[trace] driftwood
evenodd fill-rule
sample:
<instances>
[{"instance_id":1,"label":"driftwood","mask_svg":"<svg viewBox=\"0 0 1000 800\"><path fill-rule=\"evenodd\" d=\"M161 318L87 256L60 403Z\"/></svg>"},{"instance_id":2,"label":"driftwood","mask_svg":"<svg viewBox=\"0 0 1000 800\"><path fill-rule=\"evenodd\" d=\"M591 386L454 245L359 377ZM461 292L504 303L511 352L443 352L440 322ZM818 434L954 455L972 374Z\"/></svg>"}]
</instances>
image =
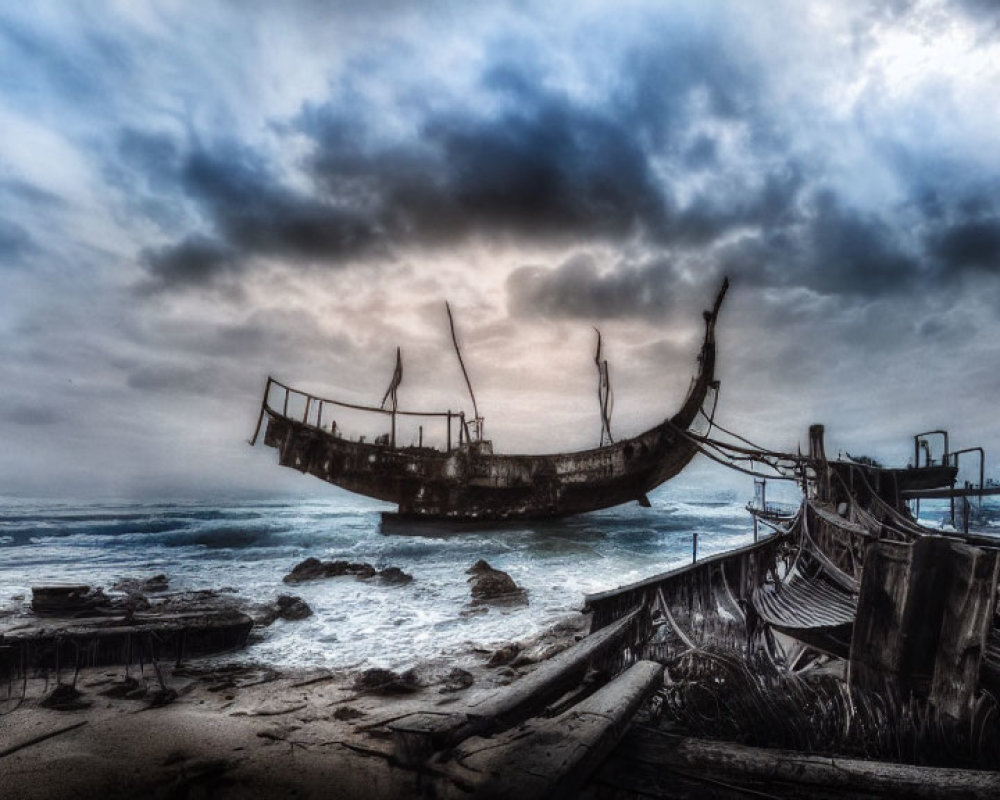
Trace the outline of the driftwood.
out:
<instances>
[{"instance_id":1,"label":"driftwood","mask_svg":"<svg viewBox=\"0 0 1000 800\"><path fill-rule=\"evenodd\" d=\"M602 796L599 787L613 786L617 789L656 796L699 797L790 796L808 798L960 798L964 800L992 800L1000 795L1000 773L958 769L925 767L810 755L792 751L749 747L737 744L668 735L660 732L633 728L626 735L612 757L608 759L592 781L595 796Z\"/></svg>"},{"instance_id":2,"label":"driftwood","mask_svg":"<svg viewBox=\"0 0 1000 800\"><path fill-rule=\"evenodd\" d=\"M574 796L593 771L615 747L638 709L662 682L663 666L650 661L641 661L587 699L557 717L546 719L534 719L502 736L489 739L476 738L466 741L455 753L450 769L460 784L473 787L472 798L516 798L527 800L534 798Z\"/></svg>"},{"instance_id":3,"label":"driftwood","mask_svg":"<svg viewBox=\"0 0 1000 800\"><path fill-rule=\"evenodd\" d=\"M69 732L87 724L87 720L83 720L43 734L34 737L25 741L0 750L0 759L26 748L42 742L59 735Z\"/></svg>"},{"instance_id":4,"label":"driftwood","mask_svg":"<svg viewBox=\"0 0 1000 800\"><path fill-rule=\"evenodd\" d=\"M584 676L590 665L620 648L639 615L637 610L615 624L587 637L541 664L538 668L510 686L491 694L460 712L443 714L419 713L404 717L389 726L393 732L396 756L402 763L419 764L432 753L453 745L471 736L482 736L506 729L541 711L551 702L575 687Z\"/></svg>"}]
</instances>

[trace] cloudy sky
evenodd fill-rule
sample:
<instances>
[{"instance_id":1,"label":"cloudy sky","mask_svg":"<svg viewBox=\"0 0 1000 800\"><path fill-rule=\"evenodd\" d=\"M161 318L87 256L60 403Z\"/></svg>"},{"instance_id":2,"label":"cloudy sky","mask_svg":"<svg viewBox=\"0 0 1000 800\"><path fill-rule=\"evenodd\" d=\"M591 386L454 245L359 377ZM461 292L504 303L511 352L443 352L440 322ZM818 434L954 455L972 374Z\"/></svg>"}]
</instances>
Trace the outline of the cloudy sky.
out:
<instances>
[{"instance_id":1,"label":"cloudy sky","mask_svg":"<svg viewBox=\"0 0 1000 800\"><path fill-rule=\"evenodd\" d=\"M467 409L463 380L450 350L444 300L452 302L487 431L499 450L529 452L594 446L600 435L593 325L602 328L615 390L614 433L636 433L676 409L691 377L705 308L724 274L733 282L720 322L720 420L773 447L795 447L812 421L828 424L828 446L905 463L918 430L947 427L954 446L981 444L1000 456L996 401L1000 388L1000 9L990 0L851 2L650 2L495 3L129 2L4 3L0 14L0 492L13 495L140 496L311 488L319 482L276 467L272 451L247 447L267 374L319 393L377 405L391 376L396 345L404 351L403 407ZM378 433L360 420L343 420L348 433Z\"/></svg>"}]
</instances>

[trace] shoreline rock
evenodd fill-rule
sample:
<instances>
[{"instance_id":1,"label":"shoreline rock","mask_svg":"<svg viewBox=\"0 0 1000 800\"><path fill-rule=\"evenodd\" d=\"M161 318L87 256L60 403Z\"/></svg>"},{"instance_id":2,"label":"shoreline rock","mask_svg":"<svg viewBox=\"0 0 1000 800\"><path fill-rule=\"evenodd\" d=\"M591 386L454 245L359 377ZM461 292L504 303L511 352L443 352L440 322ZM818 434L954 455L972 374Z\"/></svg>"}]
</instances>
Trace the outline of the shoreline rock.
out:
<instances>
[{"instance_id":1,"label":"shoreline rock","mask_svg":"<svg viewBox=\"0 0 1000 800\"><path fill-rule=\"evenodd\" d=\"M471 593L475 601L505 601L515 603L527 603L526 591L517 585L508 573L491 567L485 560L481 559L465 572L473 576L467 580L472 584Z\"/></svg>"},{"instance_id":2,"label":"shoreline rock","mask_svg":"<svg viewBox=\"0 0 1000 800\"><path fill-rule=\"evenodd\" d=\"M388 669L378 668L370 668L358 674L354 682L355 690L363 693L384 694L403 694L415 692L420 688L420 682L415 669L409 669L401 674Z\"/></svg>"},{"instance_id":3,"label":"shoreline rock","mask_svg":"<svg viewBox=\"0 0 1000 800\"><path fill-rule=\"evenodd\" d=\"M255 618L255 622L258 626L266 627L272 624L278 619L293 621L301 620L312 616L313 612L310 606L300 597L282 594L277 597L274 603L260 608Z\"/></svg>"},{"instance_id":4,"label":"shoreline rock","mask_svg":"<svg viewBox=\"0 0 1000 800\"><path fill-rule=\"evenodd\" d=\"M322 561L314 557L309 557L298 564L282 579L285 584L293 584L322 579L352 575L361 580L365 580L378 577L390 584L402 584L412 581L413 577L398 567L390 566L380 571L367 562L349 562L344 560Z\"/></svg>"}]
</instances>

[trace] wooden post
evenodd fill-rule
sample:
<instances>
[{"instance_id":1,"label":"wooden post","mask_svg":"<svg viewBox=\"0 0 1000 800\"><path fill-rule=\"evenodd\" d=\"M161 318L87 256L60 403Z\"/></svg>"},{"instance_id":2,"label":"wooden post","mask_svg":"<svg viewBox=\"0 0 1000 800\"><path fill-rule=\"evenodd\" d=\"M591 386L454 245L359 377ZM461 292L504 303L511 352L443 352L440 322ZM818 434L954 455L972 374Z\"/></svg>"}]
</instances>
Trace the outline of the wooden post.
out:
<instances>
[{"instance_id":1,"label":"wooden post","mask_svg":"<svg viewBox=\"0 0 1000 800\"><path fill-rule=\"evenodd\" d=\"M273 379L269 376L267 380L258 418L254 433L252 437L249 441L250 446L254 446L258 438L263 421L265 413L269 406L269 395L271 386Z\"/></svg>"},{"instance_id":2,"label":"wooden post","mask_svg":"<svg viewBox=\"0 0 1000 800\"><path fill-rule=\"evenodd\" d=\"M306 398L306 403L302 421L305 423L307 422L310 408L311 400L311 396L307 395Z\"/></svg>"},{"instance_id":3,"label":"wooden post","mask_svg":"<svg viewBox=\"0 0 1000 800\"><path fill-rule=\"evenodd\" d=\"M698 534L696 530L693 534L692 545L692 563L696 563L697 558Z\"/></svg>"},{"instance_id":4,"label":"wooden post","mask_svg":"<svg viewBox=\"0 0 1000 800\"><path fill-rule=\"evenodd\" d=\"M288 387L285 387L285 392L283 404L283 410L282 415L286 417L288 416L289 391Z\"/></svg>"},{"instance_id":5,"label":"wooden post","mask_svg":"<svg viewBox=\"0 0 1000 800\"><path fill-rule=\"evenodd\" d=\"M820 424L814 424L809 427L809 457L814 463L814 467L817 472L817 483L820 499L829 499L831 494L831 478L830 471L827 465L827 458L825 453L824 434L824 426Z\"/></svg>"},{"instance_id":6,"label":"wooden post","mask_svg":"<svg viewBox=\"0 0 1000 800\"><path fill-rule=\"evenodd\" d=\"M451 424L452 412L448 409L447 416L447 452L451 452Z\"/></svg>"},{"instance_id":7,"label":"wooden post","mask_svg":"<svg viewBox=\"0 0 1000 800\"><path fill-rule=\"evenodd\" d=\"M950 546L949 584L945 599L936 654L930 700L941 715L956 723L964 723L969 720L973 702L978 690L981 664L995 611L997 578L1000 565L996 550L986 550L954 541Z\"/></svg>"},{"instance_id":8,"label":"wooden post","mask_svg":"<svg viewBox=\"0 0 1000 800\"><path fill-rule=\"evenodd\" d=\"M323 402L321 399L318 406L317 421L317 427L322 429L322 422Z\"/></svg>"},{"instance_id":9,"label":"wooden post","mask_svg":"<svg viewBox=\"0 0 1000 800\"><path fill-rule=\"evenodd\" d=\"M390 446L395 449L396 446L396 419L397 415L395 405L394 403L393 410L391 416L391 429Z\"/></svg>"},{"instance_id":10,"label":"wooden post","mask_svg":"<svg viewBox=\"0 0 1000 800\"><path fill-rule=\"evenodd\" d=\"M423 429L421 424L418 428L418 447L423 447Z\"/></svg>"},{"instance_id":11,"label":"wooden post","mask_svg":"<svg viewBox=\"0 0 1000 800\"><path fill-rule=\"evenodd\" d=\"M878 692L890 689L903 701L913 691L924 692L929 686L941 629L945 599L950 590L950 553L948 540L935 537L921 537L911 544L883 540L872 542L866 551L850 652L849 672L851 685Z\"/></svg>"}]
</instances>

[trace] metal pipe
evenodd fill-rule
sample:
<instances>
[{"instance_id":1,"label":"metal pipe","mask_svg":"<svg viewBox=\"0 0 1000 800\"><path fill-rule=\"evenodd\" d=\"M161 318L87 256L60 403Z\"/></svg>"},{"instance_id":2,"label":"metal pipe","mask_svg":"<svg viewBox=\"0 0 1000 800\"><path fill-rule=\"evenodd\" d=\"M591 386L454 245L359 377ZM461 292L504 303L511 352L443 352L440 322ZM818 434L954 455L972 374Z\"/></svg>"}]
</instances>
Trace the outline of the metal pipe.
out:
<instances>
[{"instance_id":1,"label":"metal pipe","mask_svg":"<svg viewBox=\"0 0 1000 800\"><path fill-rule=\"evenodd\" d=\"M985 455L984 448L980 447L971 447L955 451L951 454L954 458L956 468L959 468L959 456L964 453L977 452L979 455L979 489L983 490L985 482Z\"/></svg>"},{"instance_id":2,"label":"metal pipe","mask_svg":"<svg viewBox=\"0 0 1000 800\"><path fill-rule=\"evenodd\" d=\"M915 451L914 466L919 468L919 446L918 439L922 437L934 434L943 436L944 451L941 463L947 465L949 460L949 440L947 431L943 430L930 430L919 433L914 436L914 443Z\"/></svg>"}]
</instances>

